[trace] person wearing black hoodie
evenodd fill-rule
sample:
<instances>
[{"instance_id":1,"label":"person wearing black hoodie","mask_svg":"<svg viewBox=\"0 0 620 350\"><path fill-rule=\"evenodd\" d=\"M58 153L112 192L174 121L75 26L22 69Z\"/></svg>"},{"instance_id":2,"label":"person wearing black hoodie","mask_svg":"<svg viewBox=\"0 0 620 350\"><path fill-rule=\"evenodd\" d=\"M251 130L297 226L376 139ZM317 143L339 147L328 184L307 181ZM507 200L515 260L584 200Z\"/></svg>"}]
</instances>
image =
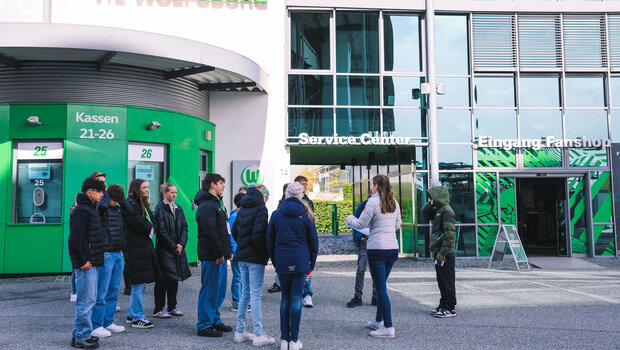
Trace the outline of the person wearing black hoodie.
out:
<instances>
[{"instance_id":1,"label":"person wearing black hoodie","mask_svg":"<svg viewBox=\"0 0 620 350\"><path fill-rule=\"evenodd\" d=\"M227 267L226 260L231 260L233 256L230 240L229 225L225 207L221 198L225 188L225 180L220 174L208 173L203 181L203 188L199 190L193 202L199 206L196 213L196 219L198 226L197 254L201 264L201 287L198 299L198 310L197 335L208 337L222 337L224 332L232 332L232 327L223 324L221 319L219 310L225 298L227 285Z\"/></svg>"},{"instance_id":2,"label":"person wearing black hoodie","mask_svg":"<svg viewBox=\"0 0 620 350\"><path fill-rule=\"evenodd\" d=\"M266 243L266 236L268 224L268 211L265 205L266 199L258 188L265 187L262 185L248 188L246 195L241 200L241 208L238 213L233 227L232 234L237 244L236 254L234 259L239 262L239 267L241 274L241 297L239 303L239 310L245 310L251 301L252 308L253 335L245 331L246 312L238 312L236 331L233 342L242 342L252 340L253 346L262 346L275 343L275 339L263 333L262 318L262 287L264 280L265 267L269 259Z\"/></svg>"},{"instance_id":3,"label":"person wearing black hoodie","mask_svg":"<svg viewBox=\"0 0 620 350\"><path fill-rule=\"evenodd\" d=\"M188 225L182 208L175 202L177 195L177 187L170 183L166 183L159 186L165 199L158 203L154 215L154 221L156 240L156 251L161 271L162 279L155 282L155 302L154 317L167 319L176 316L183 316L183 312L177 308L178 281L183 281L191 276L185 249L188 239ZM168 308L164 309L167 294L168 300Z\"/></svg>"},{"instance_id":4,"label":"person wearing black hoodie","mask_svg":"<svg viewBox=\"0 0 620 350\"><path fill-rule=\"evenodd\" d=\"M88 178L82 183L81 191L76 198L77 205L70 214L69 254L72 266L76 279L76 286L77 298L75 308L75 325L72 334L71 346L79 348L94 349L99 347L98 338L91 336L92 328L92 309L96 301L96 295L98 275L98 270L104 263L104 242L101 221L96 208L96 203L102 198L105 187L104 183L95 179Z\"/></svg>"},{"instance_id":5,"label":"person wearing black hoodie","mask_svg":"<svg viewBox=\"0 0 620 350\"><path fill-rule=\"evenodd\" d=\"M143 304L143 297L147 284L159 280L159 267L152 240L154 231L152 223L153 216L148 201L149 196L148 183L141 179L134 179L130 184L127 199L121 205L123 221L126 234L126 242L125 259L132 289L127 321L134 328L144 329L154 327L153 323L146 319Z\"/></svg>"}]
</instances>

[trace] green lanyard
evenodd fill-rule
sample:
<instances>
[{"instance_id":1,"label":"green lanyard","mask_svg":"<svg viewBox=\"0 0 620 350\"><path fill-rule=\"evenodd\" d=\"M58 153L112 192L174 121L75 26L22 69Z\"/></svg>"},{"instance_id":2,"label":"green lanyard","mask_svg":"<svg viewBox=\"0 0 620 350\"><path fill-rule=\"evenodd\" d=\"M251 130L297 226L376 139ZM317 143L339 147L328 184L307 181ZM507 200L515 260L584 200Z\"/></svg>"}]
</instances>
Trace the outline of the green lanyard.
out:
<instances>
[{"instance_id":1,"label":"green lanyard","mask_svg":"<svg viewBox=\"0 0 620 350\"><path fill-rule=\"evenodd\" d=\"M220 197L218 198L221 208L223 211L228 221L228 219L227 210L223 202L222 197Z\"/></svg>"},{"instance_id":2,"label":"green lanyard","mask_svg":"<svg viewBox=\"0 0 620 350\"><path fill-rule=\"evenodd\" d=\"M144 208L145 213L145 217L148 221L152 223L152 221L147 210L145 209Z\"/></svg>"}]
</instances>

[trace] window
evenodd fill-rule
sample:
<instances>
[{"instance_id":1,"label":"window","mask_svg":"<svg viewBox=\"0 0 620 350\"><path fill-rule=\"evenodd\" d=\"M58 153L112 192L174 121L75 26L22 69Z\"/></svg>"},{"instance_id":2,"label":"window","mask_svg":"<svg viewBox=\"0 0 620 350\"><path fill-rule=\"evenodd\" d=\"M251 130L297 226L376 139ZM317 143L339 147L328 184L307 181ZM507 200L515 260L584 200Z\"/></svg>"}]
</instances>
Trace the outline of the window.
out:
<instances>
[{"instance_id":1,"label":"window","mask_svg":"<svg viewBox=\"0 0 620 350\"><path fill-rule=\"evenodd\" d=\"M288 99L290 105L333 105L333 80L332 76L324 75L288 75Z\"/></svg>"},{"instance_id":2,"label":"window","mask_svg":"<svg viewBox=\"0 0 620 350\"><path fill-rule=\"evenodd\" d=\"M436 56L437 74L444 75L467 75L469 72L468 47L468 22L466 16L460 16L438 15L435 20Z\"/></svg>"},{"instance_id":3,"label":"window","mask_svg":"<svg viewBox=\"0 0 620 350\"><path fill-rule=\"evenodd\" d=\"M330 14L326 13L291 13L291 69L310 69L315 70L330 69L330 28Z\"/></svg>"},{"instance_id":4,"label":"window","mask_svg":"<svg viewBox=\"0 0 620 350\"><path fill-rule=\"evenodd\" d=\"M289 137L297 137L300 133L304 132L309 134L309 136L332 136L334 133L333 112L333 108L288 108L288 133Z\"/></svg>"},{"instance_id":5,"label":"window","mask_svg":"<svg viewBox=\"0 0 620 350\"><path fill-rule=\"evenodd\" d=\"M404 72L420 72L422 68L420 37L420 20L418 16L390 15L384 15L384 66L385 71Z\"/></svg>"},{"instance_id":6,"label":"window","mask_svg":"<svg viewBox=\"0 0 620 350\"><path fill-rule=\"evenodd\" d=\"M162 144L140 143L129 143L128 156L129 154L128 169L128 183L138 178L148 182L148 188L150 193L151 209L154 210L158 202L164 199L159 187L165 182L167 169L166 152L166 146Z\"/></svg>"},{"instance_id":7,"label":"window","mask_svg":"<svg viewBox=\"0 0 620 350\"><path fill-rule=\"evenodd\" d=\"M379 73L379 54L378 13L374 12L336 12L336 68L338 73Z\"/></svg>"}]
</instances>

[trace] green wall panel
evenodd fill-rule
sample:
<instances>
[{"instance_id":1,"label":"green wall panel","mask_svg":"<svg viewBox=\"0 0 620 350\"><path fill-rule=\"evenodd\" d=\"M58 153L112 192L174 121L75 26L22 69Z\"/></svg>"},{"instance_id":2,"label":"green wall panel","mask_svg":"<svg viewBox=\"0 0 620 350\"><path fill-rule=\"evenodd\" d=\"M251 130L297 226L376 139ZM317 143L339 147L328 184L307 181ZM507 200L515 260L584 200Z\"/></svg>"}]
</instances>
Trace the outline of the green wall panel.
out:
<instances>
[{"instance_id":1,"label":"green wall panel","mask_svg":"<svg viewBox=\"0 0 620 350\"><path fill-rule=\"evenodd\" d=\"M66 113L67 107L63 104L13 104L10 108L10 125L9 132L12 139L61 139L65 137L66 133L66 126L67 122ZM31 116L38 116L42 125L32 126L27 124L27 119Z\"/></svg>"},{"instance_id":2,"label":"green wall panel","mask_svg":"<svg viewBox=\"0 0 620 350\"><path fill-rule=\"evenodd\" d=\"M525 167L562 167L562 153L561 149L557 148L542 148L538 150L535 150L531 148L523 148L523 163Z\"/></svg>"},{"instance_id":3,"label":"green wall panel","mask_svg":"<svg viewBox=\"0 0 620 350\"><path fill-rule=\"evenodd\" d=\"M8 105L0 105L0 140L7 139L9 138L9 130L10 110L10 106Z\"/></svg>"},{"instance_id":4,"label":"green wall panel","mask_svg":"<svg viewBox=\"0 0 620 350\"><path fill-rule=\"evenodd\" d=\"M613 225L610 224L606 225L598 225L594 224L593 227L593 231L595 251L595 255L610 256L615 256L615 245Z\"/></svg>"},{"instance_id":5,"label":"green wall panel","mask_svg":"<svg viewBox=\"0 0 620 350\"><path fill-rule=\"evenodd\" d=\"M63 210L65 224L69 222L69 209L73 204L76 194L80 192L83 180L95 171L100 171L107 174L106 180L108 185L114 183L120 184L127 192L127 140L122 140L73 139L65 141L65 166ZM63 271L70 270L70 262L68 254L63 254ZM66 226L63 239L65 248L69 235L68 225Z\"/></svg>"},{"instance_id":6,"label":"green wall panel","mask_svg":"<svg viewBox=\"0 0 620 350\"><path fill-rule=\"evenodd\" d=\"M53 225L10 225L6 226L6 236L4 267L4 273L38 273L57 272L61 270L63 256L67 254L66 250L63 250L63 225L59 224Z\"/></svg>"},{"instance_id":7,"label":"green wall panel","mask_svg":"<svg viewBox=\"0 0 620 350\"><path fill-rule=\"evenodd\" d=\"M585 217L586 203L584 187L585 181L584 177L568 177L569 198L571 234L572 254L587 254L588 250L587 233Z\"/></svg>"},{"instance_id":8,"label":"green wall panel","mask_svg":"<svg viewBox=\"0 0 620 350\"><path fill-rule=\"evenodd\" d=\"M517 218L516 217L516 203L515 178L500 178L500 200L501 208L500 212L501 218L501 223L505 225L516 225Z\"/></svg>"},{"instance_id":9,"label":"green wall panel","mask_svg":"<svg viewBox=\"0 0 620 350\"><path fill-rule=\"evenodd\" d=\"M478 148L477 157L478 167L516 167L516 153L515 149L507 150L497 148Z\"/></svg>"},{"instance_id":10,"label":"green wall panel","mask_svg":"<svg viewBox=\"0 0 620 350\"><path fill-rule=\"evenodd\" d=\"M478 256L482 257L486 257L490 256L494 246L496 237L498 232L498 226L484 225L480 225L477 227L478 241Z\"/></svg>"},{"instance_id":11,"label":"green wall panel","mask_svg":"<svg viewBox=\"0 0 620 350\"><path fill-rule=\"evenodd\" d=\"M98 105L69 104L67 107L67 128L66 139L79 139L98 140L102 142L110 140L122 140L127 138L127 108L114 106Z\"/></svg>"},{"instance_id":12,"label":"green wall panel","mask_svg":"<svg viewBox=\"0 0 620 350\"><path fill-rule=\"evenodd\" d=\"M571 167L607 167L608 163L607 154L606 149L569 149L569 163Z\"/></svg>"},{"instance_id":13,"label":"green wall panel","mask_svg":"<svg viewBox=\"0 0 620 350\"><path fill-rule=\"evenodd\" d=\"M593 219L593 223L608 223L612 221L612 202L611 183L610 172L591 172L591 188Z\"/></svg>"},{"instance_id":14,"label":"green wall panel","mask_svg":"<svg viewBox=\"0 0 620 350\"><path fill-rule=\"evenodd\" d=\"M172 143L172 112L139 108L127 108L127 134L129 140L136 141L166 143ZM153 121L160 123L161 127L153 130L148 130L147 127Z\"/></svg>"},{"instance_id":15,"label":"green wall panel","mask_svg":"<svg viewBox=\"0 0 620 350\"><path fill-rule=\"evenodd\" d=\"M12 173L11 169L12 155L11 142L8 140L0 140L0 158L0 183L5 185L2 189L0 186L0 208L0 224L6 223L10 216L12 205L10 202L11 200L12 186Z\"/></svg>"},{"instance_id":16,"label":"green wall panel","mask_svg":"<svg viewBox=\"0 0 620 350\"><path fill-rule=\"evenodd\" d=\"M476 192L477 208L476 219L477 223L498 223L497 212L497 177L496 173L476 173Z\"/></svg>"}]
</instances>

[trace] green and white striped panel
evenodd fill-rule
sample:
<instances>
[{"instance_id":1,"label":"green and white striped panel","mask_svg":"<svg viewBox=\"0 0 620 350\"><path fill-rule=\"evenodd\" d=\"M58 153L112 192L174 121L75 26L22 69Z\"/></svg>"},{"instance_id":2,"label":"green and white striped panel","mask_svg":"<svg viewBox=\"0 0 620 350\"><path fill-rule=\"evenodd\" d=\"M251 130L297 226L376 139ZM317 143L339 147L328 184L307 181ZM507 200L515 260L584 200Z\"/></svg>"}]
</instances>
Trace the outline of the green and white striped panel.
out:
<instances>
[{"instance_id":1,"label":"green and white striped panel","mask_svg":"<svg viewBox=\"0 0 620 350\"><path fill-rule=\"evenodd\" d=\"M480 225L477 227L478 243L478 256L482 257L486 257L490 256L492 251L494 247L495 241L498 231L498 225Z\"/></svg>"},{"instance_id":2,"label":"green and white striped panel","mask_svg":"<svg viewBox=\"0 0 620 350\"><path fill-rule=\"evenodd\" d=\"M568 177L569 196L571 235L572 254L587 254L588 252L587 234L585 216L585 211L586 207L584 187L585 181L583 177Z\"/></svg>"},{"instance_id":3,"label":"green and white striped panel","mask_svg":"<svg viewBox=\"0 0 620 350\"><path fill-rule=\"evenodd\" d=\"M490 223L498 223L497 212L497 173L476 173L476 188L477 210L477 223L481 223L485 224Z\"/></svg>"},{"instance_id":4,"label":"green and white striped panel","mask_svg":"<svg viewBox=\"0 0 620 350\"><path fill-rule=\"evenodd\" d=\"M516 167L516 151L513 149L509 150L505 150L496 148L478 148L477 155L477 161L478 167Z\"/></svg>"},{"instance_id":5,"label":"green and white striped panel","mask_svg":"<svg viewBox=\"0 0 620 350\"><path fill-rule=\"evenodd\" d=\"M608 164L607 153L605 149L569 149L569 163L571 167L607 167Z\"/></svg>"},{"instance_id":6,"label":"green and white striped panel","mask_svg":"<svg viewBox=\"0 0 620 350\"><path fill-rule=\"evenodd\" d=\"M500 213L501 217L501 223L505 225L516 225L517 218L516 217L516 207L515 203L516 201L515 182L515 178L500 178L500 201L501 209Z\"/></svg>"},{"instance_id":7,"label":"green and white striped panel","mask_svg":"<svg viewBox=\"0 0 620 350\"><path fill-rule=\"evenodd\" d=\"M538 150L535 150L531 148L523 148L523 163L525 167L562 167L562 154L561 149L557 148L542 148Z\"/></svg>"}]
</instances>

